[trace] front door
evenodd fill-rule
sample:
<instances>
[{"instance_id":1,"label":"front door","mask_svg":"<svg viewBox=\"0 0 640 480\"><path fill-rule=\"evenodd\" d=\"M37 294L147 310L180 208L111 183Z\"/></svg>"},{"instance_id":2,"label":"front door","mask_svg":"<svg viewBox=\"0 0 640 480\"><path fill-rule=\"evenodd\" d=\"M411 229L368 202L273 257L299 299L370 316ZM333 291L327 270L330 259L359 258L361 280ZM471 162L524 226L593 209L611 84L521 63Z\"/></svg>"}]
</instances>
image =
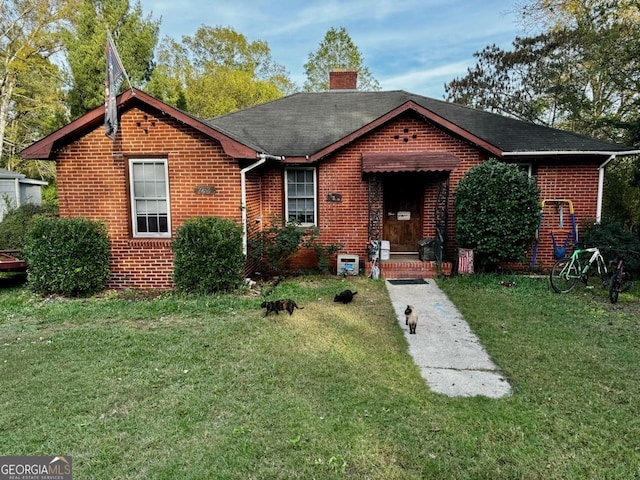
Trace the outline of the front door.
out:
<instances>
[{"instance_id":1,"label":"front door","mask_svg":"<svg viewBox=\"0 0 640 480\"><path fill-rule=\"evenodd\" d=\"M399 174L387 177L384 183L384 203L383 240L389 240L391 253L415 253L419 250L417 243L421 239L422 227L422 209L424 186L421 175L413 174Z\"/></svg>"}]
</instances>

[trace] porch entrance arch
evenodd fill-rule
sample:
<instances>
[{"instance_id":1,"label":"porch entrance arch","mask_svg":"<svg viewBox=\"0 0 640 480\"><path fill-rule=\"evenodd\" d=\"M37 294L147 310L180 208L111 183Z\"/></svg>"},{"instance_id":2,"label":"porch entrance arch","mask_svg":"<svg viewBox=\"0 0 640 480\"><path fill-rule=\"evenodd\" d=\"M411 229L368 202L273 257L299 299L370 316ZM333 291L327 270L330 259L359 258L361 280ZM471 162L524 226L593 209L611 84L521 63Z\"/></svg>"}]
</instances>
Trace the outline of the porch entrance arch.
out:
<instances>
[{"instance_id":1,"label":"porch entrance arch","mask_svg":"<svg viewBox=\"0 0 640 480\"><path fill-rule=\"evenodd\" d=\"M442 262L448 231L449 173L459 166L459 159L453 154L446 152L405 152L401 153L362 153L362 174L368 178L369 221L368 230L370 240L389 240L390 253L418 253L418 242L426 232L433 232L437 245L438 260Z\"/></svg>"}]
</instances>

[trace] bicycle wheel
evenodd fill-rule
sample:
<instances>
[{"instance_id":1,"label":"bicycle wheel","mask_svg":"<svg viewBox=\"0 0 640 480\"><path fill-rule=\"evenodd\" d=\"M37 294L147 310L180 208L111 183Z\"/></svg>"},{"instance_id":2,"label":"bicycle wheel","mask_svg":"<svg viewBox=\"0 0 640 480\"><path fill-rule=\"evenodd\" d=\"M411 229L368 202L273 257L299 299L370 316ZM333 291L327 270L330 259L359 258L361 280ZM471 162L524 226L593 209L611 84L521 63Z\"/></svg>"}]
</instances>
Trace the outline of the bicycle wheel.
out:
<instances>
[{"instance_id":1,"label":"bicycle wheel","mask_svg":"<svg viewBox=\"0 0 640 480\"><path fill-rule=\"evenodd\" d=\"M579 270L577 262L572 262L571 257L566 257L557 261L552 268L550 275L550 282L554 291L558 293L569 293L575 286L580 276Z\"/></svg>"},{"instance_id":2,"label":"bicycle wheel","mask_svg":"<svg viewBox=\"0 0 640 480\"><path fill-rule=\"evenodd\" d=\"M618 297L621 290L620 272L615 272L611 277L610 281L609 290L609 297L612 304L616 303L618 301Z\"/></svg>"}]
</instances>

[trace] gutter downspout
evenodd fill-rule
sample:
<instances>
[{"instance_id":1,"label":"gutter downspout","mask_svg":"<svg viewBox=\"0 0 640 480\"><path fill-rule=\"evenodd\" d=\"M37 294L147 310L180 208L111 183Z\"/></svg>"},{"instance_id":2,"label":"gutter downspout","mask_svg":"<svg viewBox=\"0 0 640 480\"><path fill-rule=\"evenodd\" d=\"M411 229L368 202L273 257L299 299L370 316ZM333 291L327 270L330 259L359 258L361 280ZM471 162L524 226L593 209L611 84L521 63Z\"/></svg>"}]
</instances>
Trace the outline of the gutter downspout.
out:
<instances>
[{"instance_id":1,"label":"gutter downspout","mask_svg":"<svg viewBox=\"0 0 640 480\"><path fill-rule=\"evenodd\" d=\"M268 159L281 160L285 157L282 157L264 154L258 154L259 160L241 170L241 210L243 234L243 242L242 246L243 250L243 255L246 257L248 250L248 229L247 220L246 197L246 173L256 168L265 163Z\"/></svg>"},{"instance_id":2,"label":"gutter downspout","mask_svg":"<svg viewBox=\"0 0 640 480\"><path fill-rule=\"evenodd\" d=\"M543 156L593 154L610 154L609 158L599 167L599 174L597 199L596 218L595 223L598 224L601 222L603 201L603 195L605 172L605 168L611 161L619 156L640 155L640 150L629 150L627 151L612 152L596 151L544 151L540 152L530 151L526 151L520 152L516 151L503 153L503 157L518 156Z\"/></svg>"},{"instance_id":3,"label":"gutter downspout","mask_svg":"<svg viewBox=\"0 0 640 480\"><path fill-rule=\"evenodd\" d=\"M21 195L19 178L15 178L15 184L16 204L16 208L22 207L21 206Z\"/></svg>"},{"instance_id":4,"label":"gutter downspout","mask_svg":"<svg viewBox=\"0 0 640 480\"><path fill-rule=\"evenodd\" d=\"M605 169L608 164L617 157L613 153L599 168L598 188L597 197L596 218L595 223L600 225L601 221L603 201L603 194L605 174Z\"/></svg>"}]
</instances>

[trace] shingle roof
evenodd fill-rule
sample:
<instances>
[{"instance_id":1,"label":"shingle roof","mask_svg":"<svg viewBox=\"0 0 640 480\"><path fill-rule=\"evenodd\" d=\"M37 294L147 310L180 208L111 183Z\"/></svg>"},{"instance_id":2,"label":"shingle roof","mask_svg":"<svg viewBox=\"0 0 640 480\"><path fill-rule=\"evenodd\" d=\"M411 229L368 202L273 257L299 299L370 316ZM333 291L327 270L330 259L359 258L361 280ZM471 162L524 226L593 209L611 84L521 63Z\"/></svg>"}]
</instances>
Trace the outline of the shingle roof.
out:
<instances>
[{"instance_id":1,"label":"shingle roof","mask_svg":"<svg viewBox=\"0 0 640 480\"><path fill-rule=\"evenodd\" d=\"M18 178L23 178L27 177L23 174L22 174L4 169L0 168L0 178L9 178L13 179Z\"/></svg>"},{"instance_id":2,"label":"shingle roof","mask_svg":"<svg viewBox=\"0 0 640 480\"><path fill-rule=\"evenodd\" d=\"M632 150L628 147L538 125L402 91L372 92L346 91L331 91L315 93L298 93L270 102L208 120L208 124L240 142L269 154L292 157L311 156L337 142L405 104L411 102L431 112L433 121L444 120L443 126L448 122L462 129L462 136L478 139L504 153L527 152L586 152L619 153Z\"/></svg>"}]
</instances>

